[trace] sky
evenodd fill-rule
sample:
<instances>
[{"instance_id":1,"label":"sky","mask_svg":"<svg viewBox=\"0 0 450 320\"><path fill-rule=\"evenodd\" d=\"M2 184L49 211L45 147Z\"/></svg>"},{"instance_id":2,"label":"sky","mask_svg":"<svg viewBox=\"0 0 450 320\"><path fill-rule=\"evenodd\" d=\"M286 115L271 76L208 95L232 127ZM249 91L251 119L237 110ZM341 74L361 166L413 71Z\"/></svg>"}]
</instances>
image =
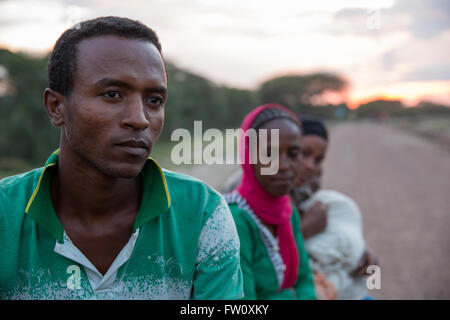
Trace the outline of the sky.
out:
<instances>
[{"instance_id":1,"label":"sky","mask_svg":"<svg viewBox=\"0 0 450 320\"><path fill-rule=\"evenodd\" d=\"M401 99L406 105L413 105L422 100L450 105L450 0L317 0L311 1L289 0L176 0L128 1L108 0L0 0L0 47L37 54L47 53L64 30L82 20L109 15L123 16L141 21L156 31L162 44L165 58L183 68L208 78L217 84L241 88L255 89L263 82L276 76L317 72L332 72L343 76L351 85L345 97L351 106L376 98ZM330 103L340 103L341 96L329 95Z\"/></svg>"}]
</instances>

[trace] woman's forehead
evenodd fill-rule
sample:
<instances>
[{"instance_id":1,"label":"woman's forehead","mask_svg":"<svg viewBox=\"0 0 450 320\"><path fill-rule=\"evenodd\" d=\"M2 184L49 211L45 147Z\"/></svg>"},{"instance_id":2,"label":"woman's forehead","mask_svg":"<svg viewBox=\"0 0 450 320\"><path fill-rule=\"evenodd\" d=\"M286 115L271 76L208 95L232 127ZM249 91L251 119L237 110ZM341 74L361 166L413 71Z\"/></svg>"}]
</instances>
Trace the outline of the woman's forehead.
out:
<instances>
[{"instance_id":1,"label":"woman's forehead","mask_svg":"<svg viewBox=\"0 0 450 320\"><path fill-rule=\"evenodd\" d=\"M259 129L279 129L281 135L281 132L286 133L291 133L297 132L300 136L301 132L301 131L298 125L293 120L286 118L275 118L273 119L268 121L262 125Z\"/></svg>"},{"instance_id":2,"label":"woman's forehead","mask_svg":"<svg viewBox=\"0 0 450 320\"><path fill-rule=\"evenodd\" d=\"M302 135L301 140L303 144L311 144L323 146L327 147L327 140L326 140L321 136L313 134L308 134L306 135Z\"/></svg>"}]
</instances>

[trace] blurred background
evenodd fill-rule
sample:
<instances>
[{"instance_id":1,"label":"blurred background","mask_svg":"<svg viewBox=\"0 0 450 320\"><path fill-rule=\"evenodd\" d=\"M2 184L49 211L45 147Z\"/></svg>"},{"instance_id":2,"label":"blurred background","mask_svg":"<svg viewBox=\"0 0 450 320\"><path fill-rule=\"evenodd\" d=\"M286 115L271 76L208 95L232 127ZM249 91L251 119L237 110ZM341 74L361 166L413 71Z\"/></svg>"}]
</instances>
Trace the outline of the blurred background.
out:
<instances>
[{"instance_id":1,"label":"blurred background","mask_svg":"<svg viewBox=\"0 0 450 320\"><path fill-rule=\"evenodd\" d=\"M322 118L330 128L330 144L324 172L324 187L338 190L352 197L362 209L366 241L379 256L381 263L381 289L369 293L380 299L450 299L450 199L450 2L446 0L337 1L253 0L190 0L117 1L113 0L0 0L0 178L41 166L59 143L59 130L51 126L42 103L42 94L47 85L47 60L53 44L64 30L83 20L99 16L114 15L136 19L155 29L161 40L169 74L169 98L165 108L166 118L163 133L151 155L167 168L195 175L219 190L228 176L240 168L235 165L174 165L169 157L174 143L170 141L171 132L178 128L193 129L193 120L203 120L203 128L238 128L244 116L260 104L271 102L281 103L300 115Z\"/></svg>"}]
</instances>

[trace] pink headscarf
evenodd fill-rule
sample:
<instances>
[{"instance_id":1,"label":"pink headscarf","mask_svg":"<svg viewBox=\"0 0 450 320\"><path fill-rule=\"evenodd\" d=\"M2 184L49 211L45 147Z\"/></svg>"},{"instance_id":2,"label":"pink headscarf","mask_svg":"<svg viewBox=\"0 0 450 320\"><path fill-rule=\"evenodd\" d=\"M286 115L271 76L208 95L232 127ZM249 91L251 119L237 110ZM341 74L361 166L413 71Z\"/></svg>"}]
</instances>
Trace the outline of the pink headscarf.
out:
<instances>
[{"instance_id":1,"label":"pink headscarf","mask_svg":"<svg viewBox=\"0 0 450 320\"><path fill-rule=\"evenodd\" d=\"M276 234L278 238L281 256L286 268L284 274L284 280L281 289L293 287L297 279L299 260L298 252L292 229L291 222L292 209L289 195L281 196L277 197L270 194L260 185L255 176L252 166L249 162L249 141L244 134L240 138L240 154L243 161L242 167L243 171L243 176L240 184L237 189L239 194L244 197L257 216L265 223L275 226ZM294 113L280 105L274 104L267 104L258 107L247 115L244 119L241 128L244 133L250 128L255 118L264 110L270 108L279 108L291 115L293 119L300 124L300 122Z\"/></svg>"}]
</instances>

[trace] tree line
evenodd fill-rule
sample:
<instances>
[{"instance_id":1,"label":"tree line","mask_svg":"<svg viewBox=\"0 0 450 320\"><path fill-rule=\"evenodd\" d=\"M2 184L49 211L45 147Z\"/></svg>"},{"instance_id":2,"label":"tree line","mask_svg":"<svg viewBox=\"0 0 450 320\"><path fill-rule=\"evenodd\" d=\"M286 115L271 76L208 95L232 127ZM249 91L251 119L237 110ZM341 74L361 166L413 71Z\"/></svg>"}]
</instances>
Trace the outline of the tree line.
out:
<instances>
[{"instance_id":1,"label":"tree line","mask_svg":"<svg viewBox=\"0 0 450 320\"><path fill-rule=\"evenodd\" d=\"M248 90L218 85L205 78L180 68L169 62L167 64L169 95L165 108L165 122L161 139L169 140L172 131L178 128L192 129L194 120L203 120L203 128L237 128L246 114L260 104L271 102L282 104L301 116L312 116L324 119L336 119L376 117L385 112L396 116L406 114L408 110L417 113L432 111L437 113L448 112L450 108L437 105L422 105L417 108L406 108L398 101L374 101L364 105L356 110L349 110L345 102L339 105L325 104L321 98L326 92L343 93L348 87L348 82L340 75L329 73L321 73L294 75L273 78L263 83L255 90ZM15 53L0 48L0 168L4 162L12 163L3 159L25 159L29 164L40 165L59 144L59 129L51 125L42 103L42 94L47 85L47 68L48 56L35 57L22 53Z\"/></svg>"}]
</instances>

